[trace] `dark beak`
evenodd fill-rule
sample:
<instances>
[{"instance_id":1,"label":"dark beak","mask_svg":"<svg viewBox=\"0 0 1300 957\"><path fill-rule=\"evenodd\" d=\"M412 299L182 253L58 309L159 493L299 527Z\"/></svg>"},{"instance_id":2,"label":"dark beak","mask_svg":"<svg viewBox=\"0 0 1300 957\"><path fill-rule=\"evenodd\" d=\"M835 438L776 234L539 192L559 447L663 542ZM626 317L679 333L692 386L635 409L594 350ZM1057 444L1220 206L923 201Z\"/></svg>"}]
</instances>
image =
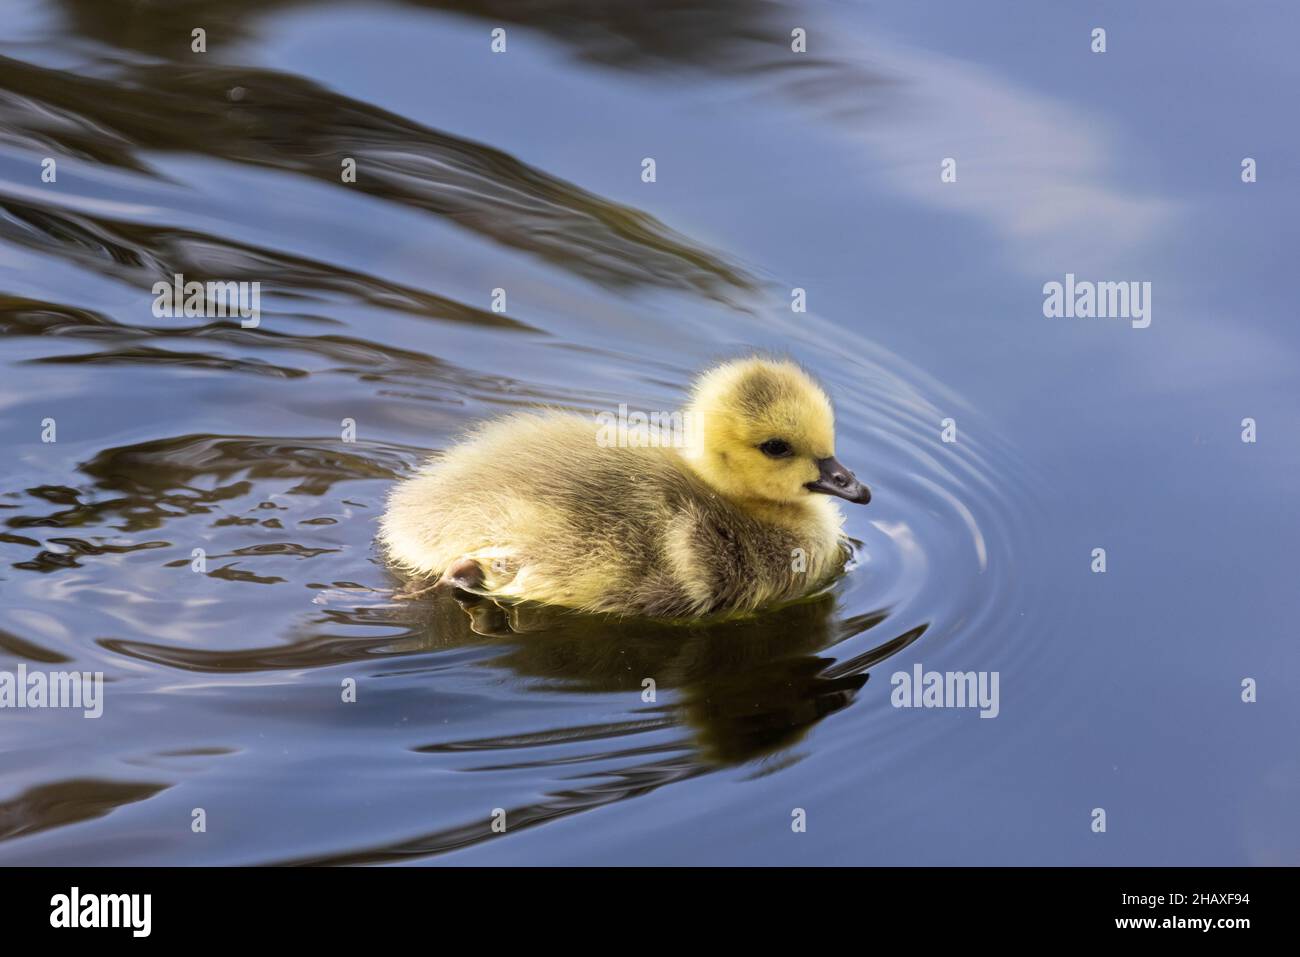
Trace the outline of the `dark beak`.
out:
<instances>
[{"instance_id":1,"label":"dark beak","mask_svg":"<svg viewBox=\"0 0 1300 957\"><path fill-rule=\"evenodd\" d=\"M853 473L832 456L818 460L819 478L815 481L807 483L805 487L813 492L828 494L859 504L867 504L871 499L871 493L869 488L857 480Z\"/></svg>"}]
</instances>

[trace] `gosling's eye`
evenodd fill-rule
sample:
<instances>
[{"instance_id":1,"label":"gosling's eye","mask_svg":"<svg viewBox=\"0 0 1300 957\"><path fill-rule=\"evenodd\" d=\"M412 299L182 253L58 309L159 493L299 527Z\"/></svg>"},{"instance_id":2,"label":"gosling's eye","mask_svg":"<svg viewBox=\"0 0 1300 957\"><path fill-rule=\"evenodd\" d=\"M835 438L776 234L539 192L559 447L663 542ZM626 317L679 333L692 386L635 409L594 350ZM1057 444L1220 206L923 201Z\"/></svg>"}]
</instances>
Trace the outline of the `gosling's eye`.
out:
<instances>
[{"instance_id":1,"label":"gosling's eye","mask_svg":"<svg viewBox=\"0 0 1300 957\"><path fill-rule=\"evenodd\" d=\"M759 449L766 455L773 458L781 458L786 457L792 454L793 450L791 446L787 441L773 438L766 441L759 445Z\"/></svg>"}]
</instances>

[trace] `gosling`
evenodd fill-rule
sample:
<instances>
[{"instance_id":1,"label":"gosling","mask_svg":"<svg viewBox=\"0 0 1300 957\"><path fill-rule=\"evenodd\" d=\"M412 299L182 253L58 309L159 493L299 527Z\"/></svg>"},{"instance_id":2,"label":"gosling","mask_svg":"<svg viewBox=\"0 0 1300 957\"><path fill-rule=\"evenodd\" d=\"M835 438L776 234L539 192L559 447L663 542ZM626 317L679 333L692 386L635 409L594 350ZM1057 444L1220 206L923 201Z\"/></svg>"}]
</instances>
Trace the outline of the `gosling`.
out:
<instances>
[{"instance_id":1,"label":"gosling","mask_svg":"<svg viewBox=\"0 0 1300 957\"><path fill-rule=\"evenodd\" d=\"M584 611L678 619L751 612L818 591L842 570L850 553L834 497L865 505L871 491L834 457L834 415L827 394L794 362L755 357L731 361L708 370L697 379L679 430L667 435L574 413L551 410L510 415L486 424L393 489L379 534L390 561L402 571L445 586L496 599L526 600Z\"/></svg>"}]
</instances>

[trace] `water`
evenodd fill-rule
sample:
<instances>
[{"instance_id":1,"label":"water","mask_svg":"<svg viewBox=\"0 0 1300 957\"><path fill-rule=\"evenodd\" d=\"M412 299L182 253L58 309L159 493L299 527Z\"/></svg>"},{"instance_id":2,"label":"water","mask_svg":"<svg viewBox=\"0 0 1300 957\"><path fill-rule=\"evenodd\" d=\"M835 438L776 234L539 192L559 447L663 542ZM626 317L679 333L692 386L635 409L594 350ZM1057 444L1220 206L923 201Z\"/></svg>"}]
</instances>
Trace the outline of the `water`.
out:
<instances>
[{"instance_id":1,"label":"water","mask_svg":"<svg viewBox=\"0 0 1300 957\"><path fill-rule=\"evenodd\" d=\"M49 710L0 712L0 863L758 863L1293 864L1300 861L1296 571L1297 335L1288 269L1295 251L1294 13L1281 4L1211 11L1164 3L1073 11L1042 5L653 5L181 3L123 7L66 0L6 4L0 58L0 430L8 453L0 489L0 669L103 671L104 716ZM478 419L531 404L672 409L696 369L755 346L794 354L822 379L838 405L839 457L873 487L873 503L848 512L857 563L826 597L749 620L678 627L434 601L396 602L373 536L390 485ZM1042 285L1065 276L1153 283L1152 323L1043 317ZM262 283L261 323L151 315L152 283L173 276ZM998 672L999 713L891 707L891 675L923 669ZM791 26L809 30L809 54L787 53ZM1107 54L1087 50L1095 25L1109 29ZM1258 159L1259 182L1240 182L1241 157ZM939 183L939 162L956 157L958 182ZM208 52L190 53L192 27L206 27ZM792 288L807 290L809 313L790 312ZM1242 418L1258 420L1258 442L1240 442ZM507 53L488 49L495 26L507 28ZM1242 679L1258 682L1258 702L1241 702ZM1096 547L1107 549L1107 573L1089 571ZM656 159L657 182L641 182L642 158Z\"/></svg>"}]
</instances>

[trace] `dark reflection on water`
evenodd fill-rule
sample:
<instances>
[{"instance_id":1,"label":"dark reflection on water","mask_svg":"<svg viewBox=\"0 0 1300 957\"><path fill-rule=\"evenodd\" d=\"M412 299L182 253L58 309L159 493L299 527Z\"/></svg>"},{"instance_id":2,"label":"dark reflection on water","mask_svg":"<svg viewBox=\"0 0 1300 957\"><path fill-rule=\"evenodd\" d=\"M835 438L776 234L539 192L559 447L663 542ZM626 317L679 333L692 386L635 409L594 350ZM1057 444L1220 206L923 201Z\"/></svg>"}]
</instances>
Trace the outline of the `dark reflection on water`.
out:
<instances>
[{"instance_id":1,"label":"dark reflection on water","mask_svg":"<svg viewBox=\"0 0 1300 957\"><path fill-rule=\"evenodd\" d=\"M211 513L216 504L248 493L253 486L249 479L295 479L285 494L324 495L337 482L365 477L395 478L397 473L383 465L383 451L377 450L367 457L356 454L340 442L312 447L268 438L185 436L126 448L104 450L80 469L94 480L96 502L83 502L77 489L44 487L25 490L31 496L62 507L40 515L12 515L5 520L10 528L60 527L73 528L114 522L113 527L128 533L156 529L172 518ZM198 475L219 482L237 475L242 479L205 489L192 484Z\"/></svg>"},{"instance_id":2,"label":"dark reflection on water","mask_svg":"<svg viewBox=\"0 0 1300 957\"><path fill-rule=\"evenodd\" d=\"M867 627L861 623L842 623L836 619L834 598L825 596L752 619L694 626L667 626L650 622L618 621L521 606L501 608L490 602L466 602L464 622L452 614L436 614L430 622L440 641L468 640L469 635L516 636L509 650L492 659L492 666L506 668L536 689L600 693L630 692L642 695L648 677L659 688L676 692L674 710L694 732L701 759L719 764L745 761L790 745L815 719L846 706L867 677L857 672L828 677L822 674L834 661L815 654ZM433 752L465 744L424 746L416 750ZM886 618L882 613L871 618L871 626ZM843 628L856 629L848 634L837 634Z\"/></svg>"},{"instance_id":3,"label":"dark reflection on water","mask_svg":"<svg viewBox=\"0 0 1300 957\"><path fill-rule=\"evenodd\" d=\"M816 55L794 63L773 53L772 39L784 40L799 12L797 5L768 0L718 0L704 5L686 0L520 0L401 0L411 7L469 16L496 26L516 25L539 31L572 48L576 56L615 69L665 70L686 65L714 72L741 72L761 68L790 68L813 73L826 64ZM110 10L92 0L58 0L75 33L119 48L143 52L162 58L181 59L188 53L188 35L195 23L205 23L210 35L224 42L247 41L261 29L264 18L279 11L307 5L305 0L188 0L182 3L137 2L131 10Z\"/></svg>"},{"instance_id":4,"label":"dark reflection on water","mask_svg":"<svg viewBox=\"0 0 1300 957\"><path fill-rule=\"evenodd\" d=\"M1263 443L1245 472L1213 430L1258 407L1285 423L1294 388L1270 363L1293 339L1198 340L1195 301L1143 340L1041 322L1033 260L1072 270L1114 231L1128 243L1113 278L1173 269L1180 290L1197 290L1199 246L1156 258L1149 207L1106 176L1104 137L1073 139L1054 70L1029 86L953 50L986 27L961 19L914 26L904 9L762 3L94 3L15 6L11 39L0 42L0 528L0 667L104 672L104 716L33 710L0 713L0 862L177 864L478 862L1193 863L1189 832L1213 862L1293 861L1298 843L1288 816L1300 774L1272 733L1294 712L1225 710L1241 674L1288 671L1290 606L1281 586L1296 513L1281 505L1263 525L1243 502L1279 500L1289 454ZM451 598L399 601L372 539L389 487L479 419L524 406L673 409L695 369L753 346L794 353L836 399L838 454L874 487L872 505L847 516L857 563L824 595L747 619L671 626ZM998 719L891 708L891 672L915 666L1000 672L1005 696ZM184 278L262 283L261 322L152 315L152 284ZM1135 830L1102 848L1077 816L1102 801ZM957 146L974 152L960 191L935 192L932 165ZM1195 565L1206 539L1236 554L1273 555L1265 569ZM1201 747L1172 745L1188 728L1218 748L1227 785L1206 784ZM1098 540L1113 547L1118 575L1080 574ZM1064 31L1063 13L1046 11L1013 28ZM1235 490L1217 510L1204 507L1203 483ZM493 57L487 31L509 27L510 54ZM792 26L810 28L809 54L788 54ZM638 182L644 155L661 156L661 181ZM1276 222L1254 209L1250 235L1275 236ZM1106 229L1059 211L1114 212ZM1192 402L1178 388L1191 369L1206 397ZM810 312L791 312L792 287L809 287ZM190 53L190 29L202 24L210 52ZM1195 205L1171 186L1153 206ZM808 833L790 831L791 808L809 811ZM43 158L58 159L57 182L40 180ZM943 442L939 424L952 416L960 440ZM1219 233L1211 216L1182 240ZM876 16L911 37L890 42ZM210 831L190 831L201 806Z\"/></svg>"},{"instance_id":5,"label":"dark reflection on water","mask_svg":"<svg viewBox=\"0 0 1300 957\"><path fill-rule=\"evenodd\" d=\"M415 641L428 647L515 637L484 663L520 679L531 692L618 694L644 702L629 717L608 723L550 728L471 739L442 740L412 747L419 754L470 757L461 770L485 773L518 771L566 780L594 779L589 785L558 789L527 805L503 808L512 831L630 798L721 768L757 761L792 748L817 721L850 705L869 677L865 669L908 646L925 632L924 625L891 640L853 661L837 663L828 652L836 643L886 621L884 612L849 621L837 620L834 597L826 595L751 620L676 626L584 616L530 606L501 607L483 600L440 597L428 602L425 630ZM282 863L372 864L428 856L497 837L489 820L425 833L387 845ZM655 733L687 731L687 736L642 743ZM644 703L661 692L672 692L670 704ZM559 745L565 753L548 756Z\"/></svg>"},{"instance_id":6,"label":"dark reflection on water","mask_svg":"<svg viewBox=\"0 0 1300 957\"><path fill-rule=\"evenodd\" d=\"M257 281L256 277L276 274L278 292L299 302L339 294L372 305L425 317L526 330L527 326L496 314L334 267L229 243L214 238L75 215L62 215L12 203L1 206L0 235L15 245L24 245L46 255L67 257L73 264L151 289L155 281L172 282L176 272L199 281ZM340 338L341 346L351 346L362 358L375 347ZM274 345L275 334L261 334ZM209 334L221 336L221 331L209 330ZM241 333L260 331L240 328Z\"/></svg>"},{"instance_id":7,"label":"dark reflection on water","mask_svg":"<svg viewBox=\"0 0 1300 957\"><path fill-rule=\"evenodd\" d=\"M11 800L0 803L0 841L105 816L125 805L146 800L164 790L164 786L147 783L114 782L91 779L74 779L29 789Z\"/></svg>"},{"instance_id":8,"label":"dark reflection on water","mask_svg":"<svg viewBox=\"0 0 1300 957\"><path fill-rule=\"evenodd\" d=\"M147 171L141 151L190 151L229 161L293 172L440 216L493 241L538 255L553 265L610 285L646 284L693 290L722 298L751 284L744 273L637 210L610 202L528 166L493 148L434 131L323 89L301 78L265 71L191 65L128 66L105 78L89 78L1 59L0 84L22 100L12 100L3 126L9 142ZM145 268L157 279L170 279L172 267L195 279L249 279L273 272L304 273L299 282L310 288L365 282L312 264L285 260L212 237L55 216L47 212L10 208L10 229L45 237L51 251L106 260L103 268ZM435 296L381 287L374 294L413 303L437 316L448 307ZM352 158L365 173L345 187L340 176L343 159ZM42 120L53 112L68 123L52 127Z\"/></svg>"}]
</instances>

